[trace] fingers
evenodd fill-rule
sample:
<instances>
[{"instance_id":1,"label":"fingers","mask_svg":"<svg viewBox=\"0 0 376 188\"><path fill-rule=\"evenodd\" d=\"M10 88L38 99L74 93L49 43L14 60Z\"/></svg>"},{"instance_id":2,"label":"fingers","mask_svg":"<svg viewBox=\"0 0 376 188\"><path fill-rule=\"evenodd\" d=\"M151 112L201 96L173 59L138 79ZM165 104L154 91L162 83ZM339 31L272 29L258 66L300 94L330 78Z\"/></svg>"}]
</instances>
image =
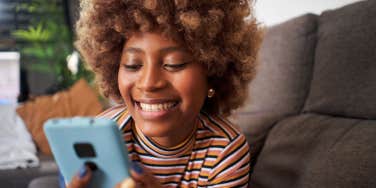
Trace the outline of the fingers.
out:
<instances>
[{"instance_id":1,"label":"fingers","mask_svg":"<svg viewBox=\"0 0 376 188\"><path fill-rule=\"evenodd\" d=\"M78 173L73 177L71 181L67 187L68 188L86 188L88 185L92 175L92 172L88 166L84 165L85 166L82 166Z\"/></svg>"},{"instance_id":2,"label":"fingers","mask_svg":"<svg viewBox=\"0 0 376 188\"><path fill-rule=\"evenodd\" d=\"M131 171L130 169L131 175L136 184L136 187L147 187L145 188L151 187L153 188L162 187L158 180L149 172L145 169L138 163L134 162L132 162L131 165Z\"/></svg>"},{"instance_id":3,"label":"fingers","mask_svg":"<svg viewBox=\"0 0 376 188\"><path fill-rule=\"evenodd\" d=\"M132 162L131 165L131 176L137 181L142 181L143 178L149 175L149 174L147 171L145 174L145 169L139 164L136 162Z\"/></svg>"}]
</instances>

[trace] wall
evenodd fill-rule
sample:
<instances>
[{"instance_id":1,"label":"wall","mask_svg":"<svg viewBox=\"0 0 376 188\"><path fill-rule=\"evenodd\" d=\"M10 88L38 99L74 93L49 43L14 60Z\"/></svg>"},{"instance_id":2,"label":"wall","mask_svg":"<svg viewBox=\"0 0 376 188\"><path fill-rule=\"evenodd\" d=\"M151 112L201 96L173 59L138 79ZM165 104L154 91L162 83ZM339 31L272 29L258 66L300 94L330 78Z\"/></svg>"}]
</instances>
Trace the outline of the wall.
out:
<instances>
[{"instance_id":1,"label":"wall","mask_svg":"<svg viewBox=\"0 0 376 188\"><path fill-rule=\"evenodd\" d=\"M268 26L276 24L308 12L319 14L323 11L328 9L332 9L344 6L344 5L356 2L362 0L256 0L255 6L255 10L256 16L261 23Z\"/></svg>"}]
</instances>

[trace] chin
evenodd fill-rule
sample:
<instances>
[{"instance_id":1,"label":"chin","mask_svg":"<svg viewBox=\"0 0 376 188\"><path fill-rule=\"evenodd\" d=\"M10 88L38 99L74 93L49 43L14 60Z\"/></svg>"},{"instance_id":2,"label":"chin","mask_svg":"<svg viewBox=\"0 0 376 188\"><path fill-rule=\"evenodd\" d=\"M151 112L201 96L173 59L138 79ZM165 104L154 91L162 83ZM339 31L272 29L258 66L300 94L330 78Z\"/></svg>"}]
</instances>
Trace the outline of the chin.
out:
<instances>
[{"instance_id":1,"label":"chin","mask_svg":"<svg viewBox=\"0 0 376 188\"><path fill-rule=\"evenodd\" d=\"M168 125L159 124L151 123L143 123L143 126L139 127L140 130L145 136L150 137L161 137L168 136L171 131L173 130L167 129Z\"/></svg>"}]
</instances>

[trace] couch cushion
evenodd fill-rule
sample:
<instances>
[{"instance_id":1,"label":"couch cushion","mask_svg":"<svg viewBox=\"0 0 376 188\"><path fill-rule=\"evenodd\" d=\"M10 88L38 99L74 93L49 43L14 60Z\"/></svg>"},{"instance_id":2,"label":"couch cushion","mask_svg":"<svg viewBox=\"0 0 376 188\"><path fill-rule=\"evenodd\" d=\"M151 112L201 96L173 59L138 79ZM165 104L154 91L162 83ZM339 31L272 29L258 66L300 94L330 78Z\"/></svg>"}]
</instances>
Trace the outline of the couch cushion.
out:
<instances>
[{"instance_id":1,"label":"couch cushion","mask_svg":"<svg viewBox=\"0 0 376 188\"><path fill-rule=\"evenodd\" d=\"M376 119L376 20L376 1L364 1L335 10L324 12L319 19L318 39L315 57L314 73L309 96L305 106L304 111L309 112L316 112L342 116L372 119Z\"/></svg>"},{"instance_id":2,"label":"couch cushion","mask_svg":"<svg viewBox=\"0 0 376 188\"><path fill-rule=\"evenodd\" d=\"M317 16L312 14L307 14L267 29L259 54L259 65L257 68L257 74L255 78L251 83L249 89L249 99L245 106L236 112L232 117L232 121L239 125L243 131L249 136L249 142L259 139L260 136L263 137L267 130L272 126L275 121L288 114L295 114L300 111L304 103L306 97L309 84L314 52L316 25L316 20Z\"/></svg>"},{"instance_id":3,"label":"couch cushion","mask_svg":"<svg viewBox=\"0 0 376 188\"><path fill-rule=\"evenodd\" d=\"M44 154L51 155L51 151L43 130L43 125L45 121L51 118L57 118L79 116L93 116L99 114L103 109L96 92L89 86L87 82L83 80L78 80L68 91L62 91L50 96L42 96L38 97L34 100L26 102L18 107L17 112L23 119L37 146Z\"/></svg>"},{"instance_id":4,"label":"couch cushion","mask_svg":"<svg viewBox=\"0 0 376 188\"><path fill-rule=\"evenodd\" d=\"M306 187L304 188L328 187L349 188L358 187L356 188L376 187L376 180L374 176L376 173L376 120L371 120L349 119L313 114L305 114L288 118L276 124L270 132L266 141L263 149L258 158L251 180L251 187L268 188L276 187L283 188Z\"/></svg>"},{"instance_id":5,"label":"couch cushion","mask_svg":"<svg viewBox=\"0 0 376 188\"><path fill-rule=\"evenodd\" d=\"M28 188L58 188L66 185L62 184L62 186L60 186L59 181L59 176L55 176L57 175L53 176L45 176L36 178L32 180L28 186Z\"/></svg>"},{"instance_id":6,"label":"couch cushion","mask_svg":"<svg viewBox=\"0 0 376 188\"><path fill-rule=\"evenodd\" d=\"M42 155L44 154L39 153L38 157L40 160L40 166L36 167L21 169L4 170L0 170L0 187L9 188L26 188L30 181L38 177L46 176L48 175L52 175L57 176L59 171L57 166L52 156Z\"/></svg>"}]
</instances>

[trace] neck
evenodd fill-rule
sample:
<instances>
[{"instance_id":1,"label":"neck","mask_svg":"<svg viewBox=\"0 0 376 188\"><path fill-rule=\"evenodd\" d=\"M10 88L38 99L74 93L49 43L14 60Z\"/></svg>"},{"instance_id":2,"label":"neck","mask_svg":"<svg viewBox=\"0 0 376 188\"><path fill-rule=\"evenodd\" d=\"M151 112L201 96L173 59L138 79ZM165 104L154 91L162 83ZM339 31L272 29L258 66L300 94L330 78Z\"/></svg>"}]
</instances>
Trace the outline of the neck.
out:
<instances>
[{"instance_id":1,"label":"neck","mask_svg":"<svg viewBox=\"0 0 376 188\"><path fill-rule=\"evenodd\" d=\"M195 121L189 125L194 125L192 126L188 126L186 127L184 132L182 132L186 134L182 134L182 133L181 129L178 129L165 136L148 136L148 138L152 140L153 143L158 145L159 147L171 149L176 148L180 146L185 144L188 140L189 141L194 134L196 130L197 124L197 120L193 120ZM140 129L136 126L135 125L136 130L140 136L141 133L144 137L145 136Z\"/></svg>"},{"instance_id":2,"label":"neck","mask_svg":"<svg viewBox=\"0 0 376 188\"><path fill-rule=\"evenodd\" d=\"M193 135L196 129L196 121L194 121L193 126L189 126L185 132L187 134L169 134L169 136L157 137L152 137L150 138L154 143L159 145L160 147L173 149L174 148L178 147L185 144L186 142L190 140L190 139Z\"/></svg>"}]
</instances>

